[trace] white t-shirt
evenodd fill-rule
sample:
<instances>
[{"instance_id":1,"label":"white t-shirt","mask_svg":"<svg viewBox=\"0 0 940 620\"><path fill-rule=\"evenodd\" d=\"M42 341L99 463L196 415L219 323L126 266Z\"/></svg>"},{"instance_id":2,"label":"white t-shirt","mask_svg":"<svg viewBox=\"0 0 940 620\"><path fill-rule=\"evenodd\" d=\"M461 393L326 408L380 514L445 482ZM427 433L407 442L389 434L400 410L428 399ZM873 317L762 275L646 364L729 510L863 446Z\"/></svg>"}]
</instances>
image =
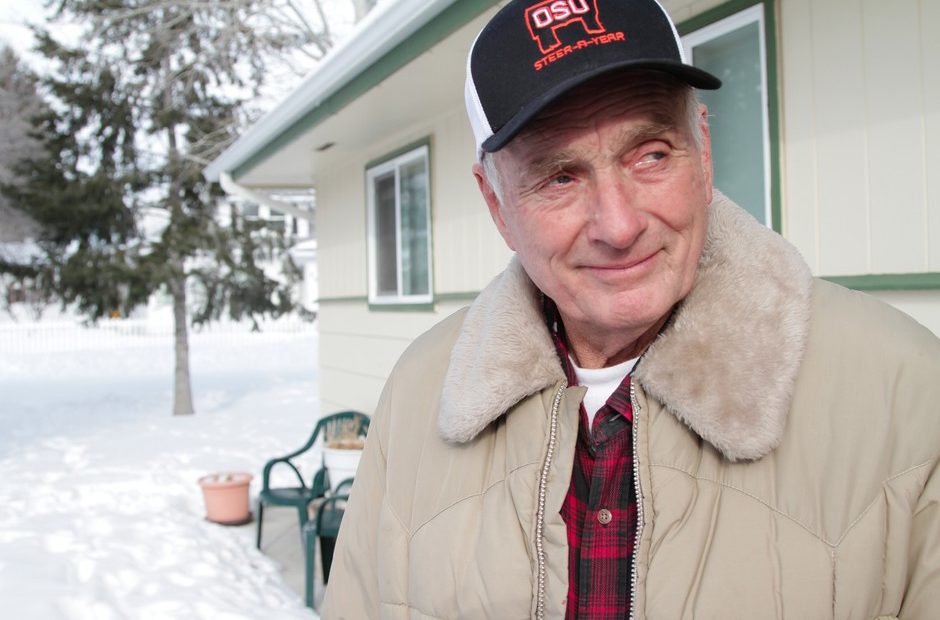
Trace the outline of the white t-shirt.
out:
<instances>
[{"instance_id":1,"label":"white t-shirt","mask_svg":"<svg viewBox=\"0 0 940 620\"><path fill-rule=\"evenodd\" d=\"M583 403L588 419L588 430L590 434L596 414L635 366L639 358L634 358L613 366L596 369L581 369L572 358L571 363L579 384L587 388Z\"/></svg>"}]
</instances>

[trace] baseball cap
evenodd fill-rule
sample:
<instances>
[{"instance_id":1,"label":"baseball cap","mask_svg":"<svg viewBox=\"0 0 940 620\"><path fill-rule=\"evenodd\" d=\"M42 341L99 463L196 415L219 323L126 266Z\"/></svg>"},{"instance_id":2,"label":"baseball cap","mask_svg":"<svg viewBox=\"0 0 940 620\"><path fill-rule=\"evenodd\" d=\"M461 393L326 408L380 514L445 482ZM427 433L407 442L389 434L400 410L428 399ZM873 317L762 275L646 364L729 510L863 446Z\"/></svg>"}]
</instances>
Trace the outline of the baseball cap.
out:
<instances>
[{"instance_id":1,"label":"baseball cap","mask_svg":"<svg viewBox=\"0 0 940 620\"><path fill-rule=\"evenodd\" d=\"M513 0L503 7L479 33L469 52L465 90L466 107L476 141L478 156L501 149L547 106L576 86L607 72L631 68L663 71L696 88L712 90L722 86L718 78L685 62L681 43L673 22L657 0Z\"/></svg>"}]
</instances>

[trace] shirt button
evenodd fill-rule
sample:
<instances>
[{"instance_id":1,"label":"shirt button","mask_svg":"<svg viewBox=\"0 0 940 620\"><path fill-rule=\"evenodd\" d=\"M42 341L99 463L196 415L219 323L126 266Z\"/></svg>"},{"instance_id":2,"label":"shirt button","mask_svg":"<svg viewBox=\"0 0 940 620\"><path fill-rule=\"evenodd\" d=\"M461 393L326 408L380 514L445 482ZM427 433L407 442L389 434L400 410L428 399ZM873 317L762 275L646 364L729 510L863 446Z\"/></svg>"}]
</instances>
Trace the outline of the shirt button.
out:
<instances>
[{"instance_id":1,"label":"shirt button","mask_svg":"<svg viewBox=\"0 0 940 620\"><path fill-rule=\"evenodd\" d=\"M603 525L609 524L612 520L612 513L607 509L601 509L598 513L597 518L599 522Z\"/></svg>"}]
</instances>

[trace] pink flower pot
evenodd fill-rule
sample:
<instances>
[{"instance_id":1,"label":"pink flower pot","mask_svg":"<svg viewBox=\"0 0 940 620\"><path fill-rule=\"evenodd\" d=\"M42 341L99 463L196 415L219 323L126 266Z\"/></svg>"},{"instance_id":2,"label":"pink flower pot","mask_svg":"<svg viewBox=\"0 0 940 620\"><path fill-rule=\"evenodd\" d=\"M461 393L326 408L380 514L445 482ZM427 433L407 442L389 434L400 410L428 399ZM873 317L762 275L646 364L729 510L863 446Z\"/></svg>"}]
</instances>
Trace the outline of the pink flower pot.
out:
<instances>
[{"instance_id":1,"label":"pink flower pot","mask_svg":"<svg viewBox=\"0 0 940 620\"><path fill-rule=\"evenodd\" d=\"M225 525L241 525L251 521L251 515L249 505L249 484L252 479L252 475L247 473L234 473L224 472L211 474L200 478L198 482L202 489L206 510L206 519L212 522Z\"/></svg>"}]
</instances>

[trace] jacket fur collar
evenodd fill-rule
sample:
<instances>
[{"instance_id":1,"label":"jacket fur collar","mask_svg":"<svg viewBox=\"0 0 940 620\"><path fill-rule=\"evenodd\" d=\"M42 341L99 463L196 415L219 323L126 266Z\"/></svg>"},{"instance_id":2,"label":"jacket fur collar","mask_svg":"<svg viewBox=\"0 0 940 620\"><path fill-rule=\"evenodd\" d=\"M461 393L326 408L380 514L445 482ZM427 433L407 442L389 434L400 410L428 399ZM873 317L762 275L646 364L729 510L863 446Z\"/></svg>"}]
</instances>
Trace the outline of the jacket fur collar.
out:
<instances>
[{"instance_id":1,"label":"jacket fur collar","mask_svg":"<svg viewBox=\"0 0 940 620\"><path fill-rule=\"evenodd\" d=\"M647 350L634 375L644 391L730 460L759 459L773 450L781 440L808 333L812 284L811 272L794 247L716 191L709 209L708 233L693 289L679 306L670 323ZM525 397L559 383L565 378L543 317L540 294L514 257L508 268L483 291L469 309L452 353L441 397L439 431L447 441L465 443Z\"/></svg>"}]
</instances>

